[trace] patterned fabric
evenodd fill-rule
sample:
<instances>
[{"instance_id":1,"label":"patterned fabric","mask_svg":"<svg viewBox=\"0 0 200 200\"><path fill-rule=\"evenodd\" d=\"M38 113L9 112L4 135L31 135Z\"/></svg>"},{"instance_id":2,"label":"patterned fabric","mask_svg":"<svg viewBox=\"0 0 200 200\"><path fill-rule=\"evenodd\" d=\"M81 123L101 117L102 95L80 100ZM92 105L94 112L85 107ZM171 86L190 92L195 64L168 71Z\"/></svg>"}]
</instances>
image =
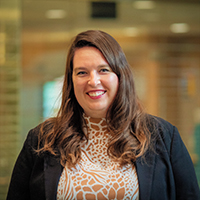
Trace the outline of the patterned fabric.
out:
<instances>
[{"instance_id":1,"label":"patterned fabric","mask_svg":"<svg viewBox=\"0 0 200 200\"><path fill-rule=\"evenodd\" d=\"M106 200L110 199L117 200L124 199L139 200L139 194L138 181L136 171L134 166L128 165L122 168L120 168L118 163L114 162L109 158L107 154L107 150L109 139L109 133L108 133L105 119L93 119L89 117L84 116L87 124L88 134L89 141L83 145L82 148L81 162L75 166L77 167L69 170L66 166L64 169L59 182L57 193L57 200L75 199L80 200L84 199L91 200Z\"/></svg>"}]
</instances>

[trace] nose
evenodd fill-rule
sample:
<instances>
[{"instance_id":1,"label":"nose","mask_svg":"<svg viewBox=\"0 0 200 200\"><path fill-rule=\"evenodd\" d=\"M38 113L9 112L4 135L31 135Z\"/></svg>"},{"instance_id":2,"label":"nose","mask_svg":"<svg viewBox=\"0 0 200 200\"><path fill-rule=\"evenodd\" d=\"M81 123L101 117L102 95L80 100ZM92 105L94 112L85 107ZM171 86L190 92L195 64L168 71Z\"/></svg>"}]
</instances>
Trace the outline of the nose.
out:
<instances>
[{"instance_id":1,"label":"nose","mask_svg":"<svg viewBox=\"0 0 200 200\"><path fill-rule=\"evenodd\" d=\"M91 72L90 76L89 77L88 84L93 87L96 87L99 83L100 85L100 76L95 72Z\"/></svg>"}]
</instances>

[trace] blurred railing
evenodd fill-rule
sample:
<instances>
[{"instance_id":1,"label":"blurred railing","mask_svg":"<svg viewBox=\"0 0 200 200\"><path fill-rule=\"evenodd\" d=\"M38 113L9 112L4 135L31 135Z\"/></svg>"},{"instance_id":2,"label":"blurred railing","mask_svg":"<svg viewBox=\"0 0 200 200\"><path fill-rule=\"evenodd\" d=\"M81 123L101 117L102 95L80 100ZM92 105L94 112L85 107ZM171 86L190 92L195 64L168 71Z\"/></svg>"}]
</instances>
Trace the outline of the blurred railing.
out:
<instances>
[{"instance_id":1,"label":"blurred railing","mask_svg":"<svg viewBox=\"0 0 200 200\"><path fill-rule=\"evenodd\" d=\"M0 200L4 200L6 197L7 190L14 162L15 162L18 151L19 132L20 126L20 114L19 110L20 98L20 68L21 70L20 61L20 28L21 30L20 22L21 24L20 15L21 15L20 0L0 0Z\"/></svg>"}]
</instances>

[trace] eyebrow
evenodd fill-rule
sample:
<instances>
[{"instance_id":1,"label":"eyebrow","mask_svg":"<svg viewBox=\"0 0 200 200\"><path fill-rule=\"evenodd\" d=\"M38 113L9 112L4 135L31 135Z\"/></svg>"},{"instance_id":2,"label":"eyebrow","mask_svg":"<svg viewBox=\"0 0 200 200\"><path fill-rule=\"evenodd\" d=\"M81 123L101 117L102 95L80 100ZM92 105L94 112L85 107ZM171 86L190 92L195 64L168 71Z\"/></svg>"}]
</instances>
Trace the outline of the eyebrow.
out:
<instances>
[{"instance_id":1,"label":"eyebrow","mask_svg":"<svg viewBox=\"0 0 200 200\"><path fill-rule=\"evenodd\" d=\"M107 67L112 68L107 64L101 64L103 65L99 65L98 68L105 67Z\"/></svg>"},{"instance_id":2,"label":"eyebrow","mask_svg":"<svg viewBox=\"0 0 200 200\"><path fill-rule=\"evenodd\" d=\"M75 72L82 70L86 70L88 68L82 67L78 67L72 70Z\"/></svg>"},{"instance_id":3,"label":"eyebrow","mask_svg":"<svg viewBox=\"0 0 200 200\"><path fill-rule=\"evenodd\" d=\"M72 70L75 72L82 70L87 70L87 67L78 67ZM112 68L107 64L100 64L102 65L98 65L97 68L107 67Z\"/></svg>"}]
</instances>

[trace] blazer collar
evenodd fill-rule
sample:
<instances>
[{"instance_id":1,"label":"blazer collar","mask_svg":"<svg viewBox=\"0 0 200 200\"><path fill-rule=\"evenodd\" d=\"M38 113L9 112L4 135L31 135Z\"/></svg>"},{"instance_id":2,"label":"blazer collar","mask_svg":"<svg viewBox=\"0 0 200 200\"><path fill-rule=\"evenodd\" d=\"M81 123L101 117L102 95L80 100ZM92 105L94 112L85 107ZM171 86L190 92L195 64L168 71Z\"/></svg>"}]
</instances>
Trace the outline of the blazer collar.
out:
<instances>
[{"instance_id":1,"label":"blazer collar","mask_svg":"<svg viewBox=\"0 0 200 200\"><path fill-rule=\"evenodd\" d=\"M145 159L144 161L141 157L136 160L136 169L138 177L139 187L139 200L149 200L151 195L151 192L153 177L155 165L155 153L150 153L148 152L145 157Z\"/></svg>"},{"instance_id":2,"label":"blazer collar","mask_svg":"<svg viewBox=\"0 0 200 200\"><path fill-rule=\"evenodd\" d=\"M49 155L45 157L44 162L44 169L45 187L45 192L46 200L53 200L57 199L57 189L60 177L63 170L63 168L60 163L59 160L59 159L52 155Z\"/></svg>"}]
</instances>

